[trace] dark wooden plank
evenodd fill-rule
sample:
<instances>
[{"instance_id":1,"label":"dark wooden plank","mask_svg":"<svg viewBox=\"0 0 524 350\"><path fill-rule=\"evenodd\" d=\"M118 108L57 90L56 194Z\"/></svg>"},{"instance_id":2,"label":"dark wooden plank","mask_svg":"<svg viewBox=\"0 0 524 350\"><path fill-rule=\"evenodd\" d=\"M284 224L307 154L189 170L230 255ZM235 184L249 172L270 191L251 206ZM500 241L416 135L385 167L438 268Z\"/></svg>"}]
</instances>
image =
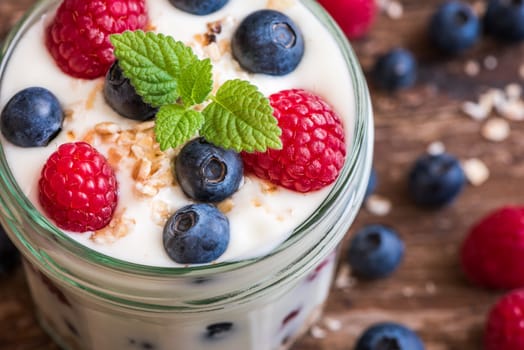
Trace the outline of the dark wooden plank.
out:
<instances>
[{"instance_id":1,"label":"dark wooden plank","mask_svg":"<svg viewBox=\"0 0 524 350\"><path fill-rule=\"evenodd\" d=\"M341 289L334 286L326 307L326 316L341 322L342 329L336 331L326 329L326 336L322 338L306 335L292 348L298 350L335 350L350 349L355 340L365 327L377 321L392 320L405 323L420 333L429 350L476 350L481 348L482 329L487 311L500 294L476 288L466 282L460 271L457 252L461 241L472 223L487 212L502 205L521 202L523 193L521 182L524 172L524 156L523 151L524 125L512 122L511 138L497 144L483 139L480 134L481 125L460 113L460 105L466 99L476 99L479 93L490 87L502 87L511 82L523 83L517 76L524 50L524 45L503 46L488 38L460 57L452 59L444 58L435 53L427 42L425 30L429 17L439 0L403 0L405 15L396 21L381 14L367 38L354 43L355 50L366 72L379 54L394 46L403 46L413 50L419 60L420 70L419 82L415 88L395 94L386 94L371 88L375 113L376 131L375 166L379 174L378 193L390 199L394 205L391 213L384 217L375 217L365 210L361 211L351 232L367 223L383 222L392 226L402 235L407 247L406 258L398 272L391 278L371 283L357 282L349 288ZM491 176L488 182L479 187L468 187L452 207L437 211L420 210L407 199L405 179L409 167L417 156L425 151L428 144L437 140L442 141L448 150L462 159L473 157L481 158L490 168ZM58 349L37 324L22 270L0 282L0 348L54 350ZM0 5L0 37L4 37L11 26L34 1L30 0L1 0ZM499 60L499 67L491 71L483 69L478 76L470 77L464 73L464 62L472 59L481 62L488 55L494 55Z\"/></svg>"}]
</instances>

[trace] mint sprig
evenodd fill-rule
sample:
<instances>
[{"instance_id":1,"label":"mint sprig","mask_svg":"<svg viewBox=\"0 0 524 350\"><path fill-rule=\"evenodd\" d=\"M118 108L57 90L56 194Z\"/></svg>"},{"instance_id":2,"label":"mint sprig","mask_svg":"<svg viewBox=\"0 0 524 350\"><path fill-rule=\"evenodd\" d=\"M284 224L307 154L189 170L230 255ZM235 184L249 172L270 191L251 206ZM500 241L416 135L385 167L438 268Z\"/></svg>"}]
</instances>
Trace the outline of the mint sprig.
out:
<instances>
[{"instance_id":1,"label":"mint sprig","mask_svg":"<svg viewBox=\"0 0 524 350\"><path fill-rule=\"evenodd\" d=\"M226 81L218 90L215 97L211 93L213 88L212 65L209 59L199 59L189 47L171 37L151 32L135 31L127 31L123 33L111 35L110 39L114 47L114 53L125 75L145 102L159 108L156 118L155 133L161 149L176 148L198 134L205 137L208 141L224 148L250 152L257 151L263 152L270 148L281 149L282 145L280 138L281 130L278 126L268 99L250 82L238 79ZM198 106L209 102L202 112Z\"/></svg>"}]
</instances>

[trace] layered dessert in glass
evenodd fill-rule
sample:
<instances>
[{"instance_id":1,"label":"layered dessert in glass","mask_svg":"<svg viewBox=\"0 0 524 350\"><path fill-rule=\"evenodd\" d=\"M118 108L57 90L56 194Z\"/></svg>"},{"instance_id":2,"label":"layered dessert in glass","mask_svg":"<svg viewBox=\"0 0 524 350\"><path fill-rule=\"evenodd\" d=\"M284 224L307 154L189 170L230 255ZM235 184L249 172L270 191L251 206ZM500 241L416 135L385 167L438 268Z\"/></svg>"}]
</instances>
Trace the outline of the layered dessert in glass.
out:
<instances>
[{"instance_id":1,"label":"layered dessert in glass","mask_svg":"<svg viewBox=\"0 0 524 350\"><path fill-rule=\"evenodd\" d=\"M107 2L87 1L81 6L72 1L40 1L13 31L4 49L1 68L0 99L2 134L2 223L24 255L27 276L41 325L65 349L286 349L318 319L330 287L339 246L361 204L370 170L372 146L372 117L367 88L355 56L333 21L314 1L239 1L193 2L160 0L138 1ZM84 35L81 26L105 28ZM100 57L85 54L94 44ZM188 114L187 126L200 123L198 128L182 127ZM74 6L89 12L86 16Z\"/></svg>"}]
</instances>

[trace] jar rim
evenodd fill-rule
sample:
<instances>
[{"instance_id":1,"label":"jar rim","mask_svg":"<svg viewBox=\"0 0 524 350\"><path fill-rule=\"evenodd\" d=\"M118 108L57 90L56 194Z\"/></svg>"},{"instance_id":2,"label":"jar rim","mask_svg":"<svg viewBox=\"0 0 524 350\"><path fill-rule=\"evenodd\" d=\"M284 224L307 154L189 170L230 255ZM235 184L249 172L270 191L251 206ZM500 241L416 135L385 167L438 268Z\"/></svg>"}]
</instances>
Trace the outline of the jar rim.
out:
<instances>
[{"instance_id":1,"label":"jar rim","mask_svg":"<svg viewBox=\"0 0 524 350\"><path fill-rule=\"evenodd\" d=\"M9 193L22 208L27 211L29 218L33 224L47 232L63 248L76 254L79 258L102 267L129 273L162 277L191 276L198 276L232 271L246 267L279 254L291 246L299 243L302 237L308 233L307 228L316 222L329 208L334 199L354 180L352 175L356 170L359 160L366 148L365 144L371 116L371 109L368 90L364 76L356 56L346 37L331 16L315 0L300 0L330 32L334 37L347 65L353 87L354 111L354 122L353 133L344 166L333 186L326 197L311 216L299 225L287 239L270 252L262 256L238 261L224 262L206 265L195 265L187 267L164 267L139 264L117 259L96 251L74 240L51 223L38 211L20 189L9 169L1 143L0 145L0 180L7 185ZM59 0L39 0L11 31L0 53L0 78L3 77L8 59L19 39L32 23L36 16ZM40 254L20 233L15 233L18 240L38 258ZM6 219L2 217L2 224L11 226ZM45 257L38 260L49 260Z\"/></svg>"}]
</instances>

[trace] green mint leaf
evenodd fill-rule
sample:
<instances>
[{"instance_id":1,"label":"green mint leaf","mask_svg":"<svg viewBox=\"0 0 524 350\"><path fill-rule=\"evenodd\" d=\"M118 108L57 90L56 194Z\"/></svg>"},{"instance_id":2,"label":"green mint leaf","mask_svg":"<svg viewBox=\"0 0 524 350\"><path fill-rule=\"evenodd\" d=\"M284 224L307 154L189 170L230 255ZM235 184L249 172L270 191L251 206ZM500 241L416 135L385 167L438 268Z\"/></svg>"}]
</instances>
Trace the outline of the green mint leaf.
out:
<instances>
[{"instance_id":1,"label":"green mint leaf","mask_svg":"<svg viewBox=\"0 0 524 350\"><path fill-rule=\"evenodd\" d=\"M212 65L210 59L203 60L198 60L181 72L179 84L179 90L184 106L192 106L203 103L211 92L213 87L212 72Z\"/></svg>"},{"instance_id":2,"label":"green mint leaf","mask_svg":"<svg viewBox=\"0 0 524 350\"><path fill-rule=\"evenodd\" d=\"M249 152L258 151L263 152L270 148L281 149L282 145L280 137L281 132L268 100L257 88L249 82L237 79L228 81L221 86L213 100L202 112L205 118L204 126L200 134L210 142L225 148Z\"/></svg>"},{"instance_id":3,"label":"green mint leaf","mask_svg":"<svg viewBox=\"0 0 524 350\"><path fill-rule=\"evenodd\" d=\"M203 114L195 110L185 109L181 105L163 105L156 114L155 133L161 149L163 151L169 148L175 148L185 143L195 136L204 122Z\"/></svg>"},{"instance_id":4,"label":"green mint leaf","mask_svg":"<svg viewBox=\"0 0 524 350\"><path fill-rule=\"evenodd\" d=\"M198 61L198 57L193 53L192 49L181 42L175 40L171 37L151 32L135 31L127 31L121 34L112 34L110 39L114 47L114 53L126 77L128 77L138 93L144 101L156 107L168 104L175 103L180 96L179 81L181 73Z\"/></svg>"}]
</instances>

